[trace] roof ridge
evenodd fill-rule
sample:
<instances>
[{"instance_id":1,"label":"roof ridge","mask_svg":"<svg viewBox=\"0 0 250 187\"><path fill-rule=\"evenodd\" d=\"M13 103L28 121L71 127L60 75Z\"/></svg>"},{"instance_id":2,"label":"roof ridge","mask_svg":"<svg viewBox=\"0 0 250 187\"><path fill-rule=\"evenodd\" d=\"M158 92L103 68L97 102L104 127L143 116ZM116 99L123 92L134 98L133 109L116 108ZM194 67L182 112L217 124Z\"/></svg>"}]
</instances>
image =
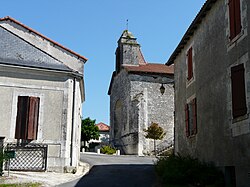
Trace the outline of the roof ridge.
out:
<instances>
[{"instance_id":1,"label":"roof ridge","mask_svg":"<svg viewBox=\"0 0 250 187\"><path fill-rule=\"evenodd\" d=\"M95 125L101 124L105 124L103 125L110 126L108 125L107 124L103 122L100 122Z\"/></svg>"},{"instance_id":2,"label":"roof ridge","mask_svg":"<svg viewBox=\"0 0 250 187\"><path fill-rule=\"evenodd\" d=\"M198 13L197 14L191 23L180 41L174 51L169 58L165 64L168 65L169 65L173 64L176 57L184 47L190 39L190 36L192 36L194 32L198 27L199 23L200 25L203 20L205 16L206 17L208 11L212 8L213 4L217 2L217 0L206 0L205 2Z\"/></svg>"},{"instance_id":3,"label":"roof ridge","mask_svg":"<svg viewBox=\"0 0 250 187\"><path fill-rule=\"evenodd\" d=\"M79 58L80 58L86 61L89 60L85 57L67 48L57 42L56 42L40 33L31 28L20 22L9 16L5 16L7 17L0 18L0 22L3 21L8 21L8 20L13 22L30 31L31 32L32 32L46 40L63 49L78 57Z\"/></svg>"}]
</instances>

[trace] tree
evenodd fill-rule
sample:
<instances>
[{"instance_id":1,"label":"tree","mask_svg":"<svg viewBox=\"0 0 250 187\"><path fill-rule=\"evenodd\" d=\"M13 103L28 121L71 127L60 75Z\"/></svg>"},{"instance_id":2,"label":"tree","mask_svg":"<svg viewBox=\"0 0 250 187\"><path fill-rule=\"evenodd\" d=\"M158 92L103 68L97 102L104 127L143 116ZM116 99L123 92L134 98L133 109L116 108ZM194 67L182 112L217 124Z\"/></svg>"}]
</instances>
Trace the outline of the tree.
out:
<instances>
[{"instance_id":1,"label":"tree","mask_svg":"<svg viewBox=\"0 0 250 187\"><path fill-rule=\"evenodd\" d=\"M144 136L149 139L153 139L154 141L154 152L156 157L156 140L162 140L166 133L164 131L162 127L160 127L157 123L153 123L153 121L149 127L147 127L149 128L144 130L147 134Z\"/></svg>"},{"instance_id":2,"label":"tree","mask_svg":"<svg viewBox=\"0 0 250 187\"><path fill-rule=\"evenodd\" d=\"M81 141L84 141L84 147L86 146L86 142L87 142L92 139L99 139L99 130L97 126L95 125L95 121L97 120L91 120L88 116L88 118L82 120L81 133Z\"/></svg>"}]
</instances>

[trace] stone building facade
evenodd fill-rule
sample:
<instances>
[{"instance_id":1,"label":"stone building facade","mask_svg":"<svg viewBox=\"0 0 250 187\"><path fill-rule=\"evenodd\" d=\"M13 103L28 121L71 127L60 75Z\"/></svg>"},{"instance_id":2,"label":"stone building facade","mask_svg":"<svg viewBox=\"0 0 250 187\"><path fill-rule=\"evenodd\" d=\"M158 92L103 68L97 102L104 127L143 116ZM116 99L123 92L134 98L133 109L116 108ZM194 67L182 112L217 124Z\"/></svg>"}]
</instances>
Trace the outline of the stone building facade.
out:
<instances>
[{"instance_id":1,"label":"stone building facade","mask_svg":"<svg viewBox=\"0 0 250 187\"><path fill-rule=\"evenodd\" d=\"M190 155L206 162L213 162L224 172L225 176L226 186L246 187L250 186L250 120L249 116L250 106L250 39L249 35L250 15L250 1L246 0L207 0L202 8L186 32L178 46L169 59L167 64L175 64L175 153L179 153L182 155Z\"/></svg>"},{"instance_id":2,"label":"stone building facade","mask_svg":"<svg viewBox=\"0 0 250 187\"><path fill-rule=\"evenodd\" d=\"M145 134L143 130L148 128L152 122L158 123L165 130L166 134L165 138L161 141L157 141L158 149L165 148L171 145L173 141L174 101L174 94L173 81L174 77L173 72L173 66L168 67L162 64L156 64L148 63L145 61L135 37L129 31L125 30L118 41L118 46L116 50L116 69L113 73L108 93L110 96L110 128L111 126L110 138L111 142L119 149L120 149L122 154L131 154L142 155L151 154L153 149L153 141L145 138ZM161 94L160 90L160 86L164 86L165 90L164 94Z\"/></svg>"},{"instance_id":3,"label":"stone building facade","mask_svg":"<svg viewBox=\"0 0 250 187\"><path fill-rule=\"evenodd\" d=\"M80 134L82 107L82 103L84 99L83 67L87 59L53 41L10 17L0 18L0 100L1 104L0 111L0 137L4 139L4 145L14 143L18 145L23 146L23 150L32 144L47 145L46 160L46 170L62 172L70 168L77 168L80 156ZM23 158L20 151L16 151L16 159L21 159L22 162L31 158ZM25 169L27 165L23 164L19 166ZM35 168L36 166L29 166Z\"/></svg>"}]
</instances>

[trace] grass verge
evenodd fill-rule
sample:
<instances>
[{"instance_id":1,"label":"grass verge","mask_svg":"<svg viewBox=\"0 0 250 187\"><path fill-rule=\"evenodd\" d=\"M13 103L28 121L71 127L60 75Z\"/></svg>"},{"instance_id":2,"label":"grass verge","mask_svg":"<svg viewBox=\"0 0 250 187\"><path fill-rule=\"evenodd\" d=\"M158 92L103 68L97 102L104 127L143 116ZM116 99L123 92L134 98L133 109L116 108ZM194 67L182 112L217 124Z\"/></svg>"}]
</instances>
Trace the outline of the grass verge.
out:
<instances>
[{"instance_id":1,"label":"grass verge","mask_svg":"<svg viewBox=\"0 0 250 187\"><path fill-rule=\"evenodd\" d=\"M18 184L0 184L0 187L39 187L43 184L37 183L22 183Z\"/></svg>"}]
</instances>

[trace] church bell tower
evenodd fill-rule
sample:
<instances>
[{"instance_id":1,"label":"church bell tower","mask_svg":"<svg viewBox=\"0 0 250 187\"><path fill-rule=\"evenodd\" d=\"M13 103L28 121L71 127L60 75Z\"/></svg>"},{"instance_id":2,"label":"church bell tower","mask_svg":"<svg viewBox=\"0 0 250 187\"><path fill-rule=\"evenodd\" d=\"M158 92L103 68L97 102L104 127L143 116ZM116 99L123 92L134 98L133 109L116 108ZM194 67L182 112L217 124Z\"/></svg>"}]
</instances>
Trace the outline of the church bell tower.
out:
<instances>
[{"instance_id":1,"label":"church bell tower","mask_svg":"<svg viewBox=\"0 0 250 187\"><path fill-rule=\"evenodd\" d=\"M116 50L116 72L119 73L122 67L122 66L131 65L139 66L140 62L140 54L141 54L140 50L140 46L137 42L135 37L134 37L132 33L127 30L124 30L121 36L118 41L118 46Z\"/></svg>"}]
</instances>

